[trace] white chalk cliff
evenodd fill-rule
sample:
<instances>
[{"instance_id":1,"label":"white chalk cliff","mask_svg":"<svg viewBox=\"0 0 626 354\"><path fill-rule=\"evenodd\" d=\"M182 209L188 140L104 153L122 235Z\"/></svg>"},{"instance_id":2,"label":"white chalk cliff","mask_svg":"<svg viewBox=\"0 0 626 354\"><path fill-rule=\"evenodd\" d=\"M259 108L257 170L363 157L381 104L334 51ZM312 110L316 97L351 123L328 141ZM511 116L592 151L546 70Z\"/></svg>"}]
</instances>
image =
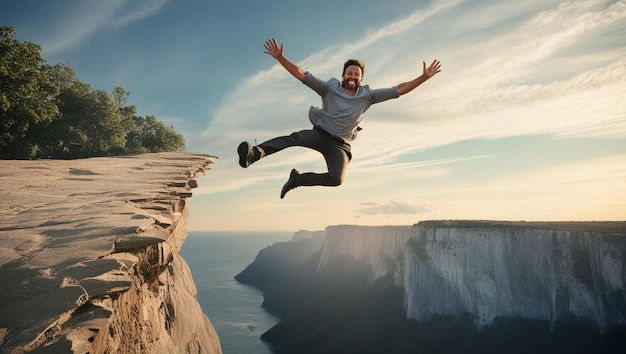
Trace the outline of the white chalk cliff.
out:
<instances>
[{"instance_id":1,"label":"white chalk cliff","mask_svg":"<svg viewBox=\"0 0 626 354\"><path fill-rule=\"evenodd\" d=\"M186 236L189 190L197 186L196 175L204 173L211 160L212 156L187 153L159 153L120 158L96 158L66 161L47 160L31 161L2 161L0 172L0 284L0 353L19 353L35 351L89 353L221 353L219 340L214 329L197 302L195 285L185 261L177 254Z\"/></svg>"},{"instance_id":2,"label":"white chalk cliff","mask_svg":"<svg viewBox=\"0 0 626 354\"><path fill-rule=\"evenodd\" d=\"M626 324L626 222L588 223L545 223L465 222L461 221L441 222L420 222L413 226L331 226L326 229L326 238L322 248L318 270L322 269L338 257L348 255L365 262L370 268L370 279L374 280L391 273L397 286L403 287L406 316L424 322L436 315L472 315L479 325L489 324L498 316L544 320L554 323L574 317L587 320L602 329Z\"/></svg>"}]
</instances>

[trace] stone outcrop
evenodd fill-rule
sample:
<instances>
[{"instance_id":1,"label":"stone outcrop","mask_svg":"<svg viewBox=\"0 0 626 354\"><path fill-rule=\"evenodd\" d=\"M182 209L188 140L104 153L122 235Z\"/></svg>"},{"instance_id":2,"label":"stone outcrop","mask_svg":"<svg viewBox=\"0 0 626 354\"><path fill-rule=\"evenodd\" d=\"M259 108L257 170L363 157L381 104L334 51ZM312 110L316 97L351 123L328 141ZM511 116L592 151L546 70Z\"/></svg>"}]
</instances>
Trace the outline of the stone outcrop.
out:
<instances>
[{"instance_id":1,"label":"stone outcrop","mask_svg":"<svg viewBox=\"0 0 626 354\"><path fill-rule=\"evenodd\" d=\"M178 253L185 238L188 212L187 201L191 194L190 189L197 186L196 176L203 173L211 162L212 156L187 153L160 153L118 158L94 158L79 160L0 161L0 188L0 353L16 353L44 351L86 353L221 353L218 337L210 322L202 312L196 298L196 289L187 265Z\"/></svg>"}]
</instances>

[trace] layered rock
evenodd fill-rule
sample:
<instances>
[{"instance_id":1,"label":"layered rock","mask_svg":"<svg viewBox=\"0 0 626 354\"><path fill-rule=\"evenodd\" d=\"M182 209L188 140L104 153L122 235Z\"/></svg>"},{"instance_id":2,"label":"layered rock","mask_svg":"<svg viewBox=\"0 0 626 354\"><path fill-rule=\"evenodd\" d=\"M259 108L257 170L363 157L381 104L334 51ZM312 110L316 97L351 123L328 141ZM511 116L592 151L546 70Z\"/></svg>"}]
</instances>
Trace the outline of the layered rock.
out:
<instances>
[{"instance_id":1,"label":"layered rock","mask_svg":"<svg viewBox=\"0 0 626 354\"><path fill-rule=\"evenodd\" d=\"M326 239L321 252L318 271L342 255L349 255L361 261L371 267L370 277L372 281L393 272L395 280L399 282L402 276L403 255L407 241L413 236L413 226L379 226L375 227L363 226L340 225L326 227Z\"/></svg>"},{"instance_id":2,"label":"layered rock","mask_svg":"<svg viewBox=\"0 0 626 354\"><path fill-rule=\"evenodd\" d=\"M574 318L583 319L603 329L626 324L626 222L609 232L602 232L605 225L598 224L596 228L584 227L584 224L546 223L532 225L492 223L465 225L461 222L439 223L418 223L404 255L404 282L406 311L409 318L425 321L435 315L473 314L481 326L490 323L499 316L549 321L553 323L565 322Z\"/></svg>"},{"instance_id":3,"label":"layered rock","mask_svg":"<svg viewBox=\"0 0 626 354\"><path fill-rule=\"evenodd\" d=\"M374 227L352 226L331 226L326 229L326 236L317 270L321 270L342 256L348 255L363 262L369 267L371 281L392 273L396 285L403 288L406 317L426 322L434 316L471 315L480 326L488 324L498 317L522 318L555 322L581 318L602 329L626 324L626 222L584 223L522 223L452 221L448 222L422 222L414 226L386 226Z\"/></svg>"},{"instance_id":4,"label":"layered rock","mask_svg":"<svg viewBox=\"0 0 626 354\"><path fill-rule=\"evenodd\" d=\"M44 350L81 353L221 353L218 337L196 300L196 290L188 268L178 252L186 236L187 200L191 195L190 189L197 186L196 176L206 171L212 156L186 153L160 153L121 158L96 158L67 161L44 160L36 161L2 161L0 184L2 196L0 200L0 283L0 351L17 353Z\"/></svg>"}]
</instances>

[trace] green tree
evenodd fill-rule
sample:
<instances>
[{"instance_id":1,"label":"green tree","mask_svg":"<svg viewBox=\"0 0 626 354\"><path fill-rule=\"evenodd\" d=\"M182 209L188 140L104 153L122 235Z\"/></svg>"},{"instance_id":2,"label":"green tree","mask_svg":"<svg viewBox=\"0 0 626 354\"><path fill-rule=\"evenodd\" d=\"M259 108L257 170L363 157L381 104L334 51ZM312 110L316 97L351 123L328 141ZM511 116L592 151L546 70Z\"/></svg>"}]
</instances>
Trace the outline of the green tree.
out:
<instances>
[{"instance_id":1,"label":"green tree","mask_svg":"<svg viewBox=\"0 0 626 354\"><path fill-rule=\"evenodd\" d=\"M13 40L14 30L10 27L0 27L0 158L74 158L96 156L106 156L179 150L184 149L185 143L183 136L177 133L172 126L166 126L153 116L141 117L136 116L136 106L126 105L130 92L121 87L116 87L111 93L101 90L93 90L90 85L81 81L69 64L46 65L40 54L41 47L32 43Z\"/></svg>"},{"instance_id":2,"label":"green tree","mask_svg":"<svg viewBox=\"0 0 626 354\"><path fill-rule=\"evenodd\" d=\"M183 136L175 131L171 125L167 126L163 123L159 121L153 116L135 117L135 130L129 133L127 137L127 147L130 153L163 152L168 151L176 151L185 149L185 140Z\"/></svg>"},{"instance_id":3,"label":"green tree","mask_svg":"<svg viewBox=\"0 0 626 354\"><path fill-rule=\"evenodd\" d=\"M101 90L93 90L90 86L77 78L73 69L68 65L57 64L51 68L52 75L61 91L56 98L56 103L59 109L59 115L49 124L42 128L40 139L45 147L44 157L69 158L118 155L125 153L126 136L133 128L132 114L135 107L122 107L128 94L123 88L117 88L113 95Z\"/></svg>"},{"instance_id":4,"label":"green tree","mask_svg":"<svg viewBox=\"0 0 626 354\"><path fill-rule=\"evenodd\" d=\"M0 158L33 158L38 152L39 146L31 131L39 124L50 122L57 115L58 110L54 99L59 92L52 80L48 68L43 65L45 61L40 54L41 46L28 42L20 42L12 38L15 32L11 26L0 27Z\"/></svg>"},{"instance_id":5,"label":"green tree","mask_svg":"<svg viewBox=\"0 0 626 354\"><path fill-rule=\"evenodd\" d=\"M112 92L114 103L120 114L123 116L124 120L128 121L130 125L134 128L134 118L136 114L136 108L134 105L128 106L126 104L127 100L131 93L122 87L117 86Z\"/></svg>"}]
</instances>

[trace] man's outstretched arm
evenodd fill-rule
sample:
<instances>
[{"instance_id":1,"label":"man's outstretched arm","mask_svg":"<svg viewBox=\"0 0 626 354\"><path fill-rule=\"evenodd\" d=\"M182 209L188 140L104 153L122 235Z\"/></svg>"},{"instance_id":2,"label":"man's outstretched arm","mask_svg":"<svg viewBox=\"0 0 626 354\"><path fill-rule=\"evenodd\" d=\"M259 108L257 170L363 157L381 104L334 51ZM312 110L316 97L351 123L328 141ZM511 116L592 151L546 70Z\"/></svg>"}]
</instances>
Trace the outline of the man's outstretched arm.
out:
<instances>
[{"instance_id":1,"label":"man's outstretched arm","mask_svg":"<svg viewBox=\"0 0 626 354\"><path fill-rule=\"evenodd\" d=\"M283 46L282 42L279 46L274 38L271 39L268 39L265 43L265 49L267 50L263 52L270 55L274 58L291 74L298 80L303 81L305 77L306 72L301 68L297 65L292 62L284 56L283 51Z\"/></svg>"},{"instance_id":2,"label":"man's outstretched arm","mask_svg":"<svg viewBox=\"0 0 626 354\"><path fill-rule=\"evenodd\" d=\"M405 82L397 85L398 94L403 95L410 92L417 87L429 79L433 76L441 71L441 65L438 60L434 60L429 67L426 67L426 63L423 61L423 74L415 79L411 81Z\"/></svg>"}]
</instances>

